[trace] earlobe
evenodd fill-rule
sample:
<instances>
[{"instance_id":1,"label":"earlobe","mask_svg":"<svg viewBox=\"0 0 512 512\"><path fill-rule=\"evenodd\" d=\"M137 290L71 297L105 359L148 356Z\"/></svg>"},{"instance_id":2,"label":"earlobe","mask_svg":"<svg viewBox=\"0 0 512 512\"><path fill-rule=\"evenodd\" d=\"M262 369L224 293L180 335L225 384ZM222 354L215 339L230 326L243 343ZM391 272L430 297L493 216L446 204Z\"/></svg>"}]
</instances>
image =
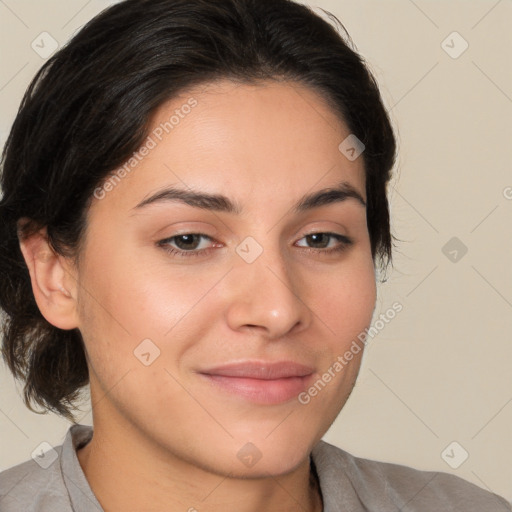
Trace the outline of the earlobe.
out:
<instances>
[{"instance_id":1,"label":"earlobe","mask_svg":"<svg viewBox=\"0 0 512 512\"><path fill-rule=\"evenodd\" d=\"M56 254L48 242L46 230L43 229L25 238L20 236L20 248L29 271L34 296L39 309L48 322L58 328L67 330L78 327L78 322L76 306L76 280L72 274L65 257Z\"/></svg>"}]
</instances>

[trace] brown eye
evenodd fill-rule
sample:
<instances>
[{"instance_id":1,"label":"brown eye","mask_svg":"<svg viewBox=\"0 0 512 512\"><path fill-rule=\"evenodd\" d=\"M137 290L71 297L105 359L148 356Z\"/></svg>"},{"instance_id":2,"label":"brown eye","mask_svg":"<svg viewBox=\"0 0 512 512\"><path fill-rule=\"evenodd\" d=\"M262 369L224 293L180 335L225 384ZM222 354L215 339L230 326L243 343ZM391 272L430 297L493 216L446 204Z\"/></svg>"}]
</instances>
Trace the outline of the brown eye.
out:
<instances>
[{"instance_id":1,"label":"brown eye","mask_svg":"<svg viewBox=\"0 0 512 512\"><path fill-rule=\"evenodd\" d=\"M193 234L184 234L186 235L181 235L173 237L178 248L184 250L192 250L196 249L200 242L202 237L201 235Z\"/></svg>"},{"instance_id":2,"label":"brown eye","mask_svg":"<svg viewBox=\"0 0 512 512\"><path fill-rule=\"evenodd\" d=\"M353 240L345 236L334 233L327 233L320 232L308 234L300 240L305 240L308 245L308 247L301 245L298 247L305 247L306 250L313 250L322 253L338 252L343 250L353 244ZM332 240L339 242L333 246L328 247Z\"/></svg>"},{"instance_id":3,"label":"brown eye","mask_svg":"<svg viewBox=\"0 0 512 512\"><path fill-rule=\"evenodd\" d=\"M314 234L308 235L305 237L309 244L313 244L313 247L316 248L322 249L327 247L332 236L326 233L316 233Z\"/></svg>"},{"instance_id":4,"label":"brown eye","mask_svg":"<svg viewBox=\"0 0 512 512\"><path fill-rule=\"evenodd\" d=\"M162 248L168 253L180 256L198 256L209 252L212 247L203 247L199 248L203 239L212 241L211 237L200 233L186 233L178 235L172 236L158 242L157 245Z\"/></svg>"}]
</instances>

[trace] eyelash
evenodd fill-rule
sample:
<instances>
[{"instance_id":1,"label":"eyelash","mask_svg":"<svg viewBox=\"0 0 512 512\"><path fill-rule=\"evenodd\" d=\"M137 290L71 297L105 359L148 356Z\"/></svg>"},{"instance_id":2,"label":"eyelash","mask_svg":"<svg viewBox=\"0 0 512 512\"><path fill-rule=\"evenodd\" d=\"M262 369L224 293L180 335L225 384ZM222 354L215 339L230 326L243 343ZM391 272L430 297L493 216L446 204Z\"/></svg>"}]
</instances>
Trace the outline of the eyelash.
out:
<instances>
[{"instance_id":1,"label":"eyelash","mask_svg":"<svg viewBox=\"0 0 512 512\"><path fill-rule=\"evenodd\" d=\"M191 236L195 235L212 240L212 238L207 235L200 233L194 233L184 233L167 238L157 242L157 245L170 255L181 257L189 257L206 255L210 253L214 248L211 247L206 249L185 251L174 248L168 245L170 241L183 236ZM329 255L343 252L354 243L352 239L344 235L328 232L312 232L314 233L309 233L300 239L315 235L326 235L337 240L341 243L332 249L301 248L306 252L313 252L324 255Z\"/></svg>"}]
</instances>

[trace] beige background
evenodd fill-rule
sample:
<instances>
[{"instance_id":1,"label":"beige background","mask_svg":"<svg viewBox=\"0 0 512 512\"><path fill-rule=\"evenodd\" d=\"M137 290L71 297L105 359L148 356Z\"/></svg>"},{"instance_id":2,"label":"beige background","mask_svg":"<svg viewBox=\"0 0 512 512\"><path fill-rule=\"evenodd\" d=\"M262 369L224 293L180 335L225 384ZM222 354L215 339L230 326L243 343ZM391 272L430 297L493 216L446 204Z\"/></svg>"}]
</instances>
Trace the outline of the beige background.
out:
<instances>
[{"instance_id":1,"label":"beige background","mask_svg":"<svg viewBox=\"0 0 512 512\"><path fill-rule=\"evenodd\" d=\"M512 345L512 244L511 240L512 202L512 56L512 1L354 0L318 0L309 4L330 10L341 19L378 78L394 123L399 127L400 148L399 177L391 189L393 231L401 241L395 253L395 269L380 290L376 318L398 300L404 308L370 343L354 394L324 439L357 455L428 469L452 472L512 500ZM97 0L1 0L0 5L0 138L3 143L26 85L44 60L31 49L31 42L44 30L61 44L109 2ZM69 423L51 415L39 416L26 410L9 373L0 365L0 470L27 459L42 440L54 445L61 444ZM442 458L443 450L455 440L460 444L445 458L455 465L466 450L470 457L454 470ZM448 37L444 47L455 56L468 42L469 48L457 58L450 57L441 44ZM443 248L452 237L458 237L454 247ZM82 416L81 423L91 423L90 413ZM469 250L462 257L461 243Z\"/></svg>"}]
</instances>

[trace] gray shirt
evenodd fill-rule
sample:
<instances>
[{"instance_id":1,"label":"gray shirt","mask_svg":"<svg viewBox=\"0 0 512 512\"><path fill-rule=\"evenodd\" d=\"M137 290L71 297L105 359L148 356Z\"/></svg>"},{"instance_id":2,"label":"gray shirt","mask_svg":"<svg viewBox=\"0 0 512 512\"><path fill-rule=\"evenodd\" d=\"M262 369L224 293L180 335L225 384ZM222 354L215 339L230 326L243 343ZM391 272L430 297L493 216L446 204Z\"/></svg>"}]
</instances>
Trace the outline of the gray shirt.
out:
<instances>
[{"instance_id":1,"label":"gray shirt","mask_svg":"<svg viewBox=\"0 0 512 512\"><path fill-rule=\"evenodd\" d=\"M324 512L481 512L511 512L512 508L504 499L450 474L420 471L403 466L358 458L321 440L312 451L311 460L319 479L324 505ZM53 456L55 460L49 464L52 459L49 455L43 456L40 464L32 459L0 473L0 512L103 512L84 475L75 451L86 444L92 437L92 427L77 424L70 427L63 444L54 448Z\"/></svg>"}]
</instances>

